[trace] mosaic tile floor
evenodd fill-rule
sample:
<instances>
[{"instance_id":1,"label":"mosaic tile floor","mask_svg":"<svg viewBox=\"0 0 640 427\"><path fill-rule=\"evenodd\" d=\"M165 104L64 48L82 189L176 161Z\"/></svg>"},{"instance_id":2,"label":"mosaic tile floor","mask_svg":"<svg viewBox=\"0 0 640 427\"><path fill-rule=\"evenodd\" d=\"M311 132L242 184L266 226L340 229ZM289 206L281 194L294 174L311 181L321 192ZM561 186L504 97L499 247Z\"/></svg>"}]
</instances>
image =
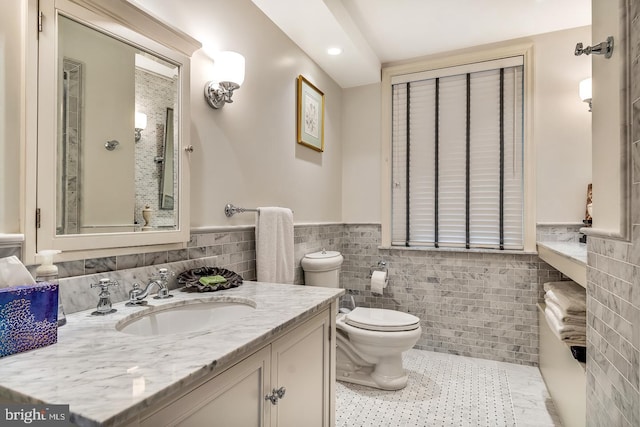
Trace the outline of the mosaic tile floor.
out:
<instances>
[{"instance_id":1,"label":"mosaic tile floor","mask_svg":"<svg viewBox=\"0 0 640 427\"><path fill-rule=\"evenodd\" d=\"M337 382L337 398L336 427L380 427L384 426L403 427L477 427L517 426L522 427L548 427L561 425L537 368L493 361L418 350L410 350L404 354L404 363L409 375L409 384L405 389L393 392L374 389L343 382Z\"/></svg>"}]
</instances>

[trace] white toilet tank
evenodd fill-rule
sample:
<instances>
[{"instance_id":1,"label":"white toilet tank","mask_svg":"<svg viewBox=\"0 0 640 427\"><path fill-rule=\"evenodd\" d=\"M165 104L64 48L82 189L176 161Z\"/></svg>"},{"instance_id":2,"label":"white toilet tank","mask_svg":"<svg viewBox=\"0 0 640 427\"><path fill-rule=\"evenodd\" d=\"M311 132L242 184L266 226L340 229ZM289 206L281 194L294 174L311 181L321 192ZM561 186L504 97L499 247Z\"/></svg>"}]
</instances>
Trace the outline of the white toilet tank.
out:
<instances>
[{"instance_id":1,"label":"white toilet tank","mask_svg":"<svg viewBox=\"0 0 640 427\"><path fill-rule=\"evenodd\" d=\"M340 268L344 259L340 252L334 251L327 251L323 250L321 251L312 253L305 255L301 261L301 265L304 271L305 285L312 286L319 286L335 288L340 288L339 276Z\"/></svg>"}]
</instances>

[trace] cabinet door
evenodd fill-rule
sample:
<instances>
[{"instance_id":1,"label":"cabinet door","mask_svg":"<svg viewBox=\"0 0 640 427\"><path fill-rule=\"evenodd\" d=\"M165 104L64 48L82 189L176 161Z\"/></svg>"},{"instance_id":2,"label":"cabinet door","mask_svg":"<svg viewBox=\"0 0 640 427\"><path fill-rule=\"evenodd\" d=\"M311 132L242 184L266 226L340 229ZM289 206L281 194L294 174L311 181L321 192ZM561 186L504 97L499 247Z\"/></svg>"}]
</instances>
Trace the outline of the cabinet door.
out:
<instances>
[{"instance_id":1,"label":"cabinet door","mask_svg":"<svg viewBox=\"0 0 640 427\"><path fill-rule=\"evenodd\" d=\"M329 310L317 316L276 341L272 345L272 372L271 377L272 389L286 388L285 394L276 404L271 406L271 413L272 424L279 427L325 427L329 425L330 356L330 342L329 337L330 325Z\"/></svg>"},{"instance_id":2,"label":"cabinet door","mask_svg":"<svg viewBox=\"0 0 640 427\"><path fill-rule=\"evenodd\" d=\"M263 397L269 393L270 349L266 347L183 396L146 419L140 423L141 427L173 426L194 427L212 426L231 427L269 427L271 406Z\"/></svg>"}]
</instances>

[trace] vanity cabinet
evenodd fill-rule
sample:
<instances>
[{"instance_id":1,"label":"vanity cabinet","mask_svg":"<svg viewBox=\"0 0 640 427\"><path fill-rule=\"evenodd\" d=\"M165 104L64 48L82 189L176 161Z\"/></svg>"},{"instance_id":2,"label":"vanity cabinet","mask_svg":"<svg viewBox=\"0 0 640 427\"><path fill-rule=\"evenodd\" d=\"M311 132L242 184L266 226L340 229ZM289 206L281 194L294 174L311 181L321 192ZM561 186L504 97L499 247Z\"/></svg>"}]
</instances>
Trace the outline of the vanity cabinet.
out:
<instances>
[{"instance_id":1,"label":"vanity cabinet","mask_svg":"<svg viewBox=\"0 0 640 427\"><path fill-rule=\"evenodd\" d=\"M129 423L130 426L155 427L160 425L194 427L209 425L249 427L254 426L266 427L331 426L334 407L334 389L331 385L335 379L334 373L335 347L335 321L332 322L331 309L326 309L300 325L285 331L271 342L226 370L207 379L187 391L165 401L161 408L153 408L140 415L139 421ZM277 397L280 389L282 397ZM269 398L273 394L273 403Z\"/></svg>"},{"instance_id":2,"label":"vanity cabinet","mask_svg":"<svg viewBox=\"0 0 640 427\"><path fill-rule=\"evenodd\" d=\"M580 427L586 425L586 365L574 359L568 345L558 339L550 328L546 320L544 312L545 305L542 303L538 305L539 317L539 368L548 390L564 426L569 427Z\"/></svg>"}]
</instances>

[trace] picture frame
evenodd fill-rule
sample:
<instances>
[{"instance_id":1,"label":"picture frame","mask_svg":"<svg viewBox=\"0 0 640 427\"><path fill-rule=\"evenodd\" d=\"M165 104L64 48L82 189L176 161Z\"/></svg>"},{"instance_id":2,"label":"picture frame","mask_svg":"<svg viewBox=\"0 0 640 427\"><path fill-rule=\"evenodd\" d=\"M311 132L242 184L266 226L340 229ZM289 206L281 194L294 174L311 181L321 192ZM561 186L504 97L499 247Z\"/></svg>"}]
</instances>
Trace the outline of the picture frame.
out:
<instances>
[{"instance_id":1,"label":"picture frame","mask_svg":"<svg viewBox=\"0 0 640 427\"><path fill-rule=\"evenodd\" d=\"M297 79L297 142L319 152L324 152L324 93L315 86L300 74Z\"/></svg>"}]
</instances>

